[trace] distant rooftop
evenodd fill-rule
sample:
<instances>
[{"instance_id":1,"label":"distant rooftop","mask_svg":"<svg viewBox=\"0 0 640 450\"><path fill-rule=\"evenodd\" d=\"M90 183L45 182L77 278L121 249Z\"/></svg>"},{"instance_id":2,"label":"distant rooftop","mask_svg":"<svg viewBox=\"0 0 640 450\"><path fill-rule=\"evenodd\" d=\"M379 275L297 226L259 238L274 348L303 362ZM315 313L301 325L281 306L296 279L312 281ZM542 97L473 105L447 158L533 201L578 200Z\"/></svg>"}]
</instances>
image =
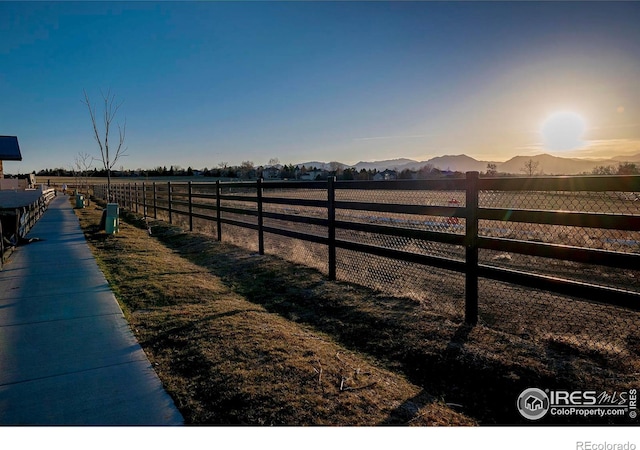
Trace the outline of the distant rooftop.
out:
<instances>
[{"instance_id":1,"label":"distant rooftop","mask_svg":"<svg viewBox=\"0 0 640 450\"><path fill-rule=\"evenodd\" d=\"M8 209L12 210L16 208L21 208L32 204L42 196L42 191L38 189L39 190L13 191L5 190L0 192L0 210L4 209Z\"/></svg>"},{"instance_id":2,"label":"distant rooftop","mask_svg":"<svg viewBox=\"0 0 640 450\"><path fill-rule=\"evenodd\" d=\"M22 157L16 136L0 136L0 161L4 160L7 161L22 161Z\"/></svg>"}]
</instances>

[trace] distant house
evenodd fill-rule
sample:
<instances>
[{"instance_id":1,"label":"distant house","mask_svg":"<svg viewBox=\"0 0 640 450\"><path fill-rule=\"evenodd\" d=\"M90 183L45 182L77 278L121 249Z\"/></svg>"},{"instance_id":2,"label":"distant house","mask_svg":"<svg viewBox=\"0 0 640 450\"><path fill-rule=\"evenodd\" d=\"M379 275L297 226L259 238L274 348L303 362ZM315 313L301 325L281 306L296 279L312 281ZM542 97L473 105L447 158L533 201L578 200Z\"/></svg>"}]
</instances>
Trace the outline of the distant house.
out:
<instances>
[{"instance_id":1,"label":"distant house","mask_svg":"<svg viewBox=\"0 0 640 450\"><path fill-rule=\"evenodd\" d=\"M2 189L2 180L4 179L3 166L3 161L22 161L22 157L19 146L18 141L16 136L0 136L0 189Z\"/></svg>"},{"instance_id":2,"label":"distant house","mask_svg":"<svg viewBox=\"0 0 640 450\"><path fill-rule=\"evenodd\" d=\"M376 181L381 181L396 180L397 178L397 172L392 170L387 169L387 170L378 173L374 175L373 180Z\"/></svg>"},{"instance_id":3,"label":"distant house","mask_svg":"<svg viewBox=\"0 0 640 450\"><path fill-rule=\"evenodd\" d=\"M301 174L299 179L302 181L314 181L322 177L322 175L327 172L317 170L313 170L315 171L304 172L306 173Z\"/></svg>"},{"instance_id":4,"label":"distant house","mask_svg":"<svg viewBox=\"0 0 640 450\"><path fill-rule=\"evenodd\" d=\"M263 169L262 173L262 177L265 179L279 179L281 175L281 169L275 166L271 166Z\"/></svg>"}]
</instances>

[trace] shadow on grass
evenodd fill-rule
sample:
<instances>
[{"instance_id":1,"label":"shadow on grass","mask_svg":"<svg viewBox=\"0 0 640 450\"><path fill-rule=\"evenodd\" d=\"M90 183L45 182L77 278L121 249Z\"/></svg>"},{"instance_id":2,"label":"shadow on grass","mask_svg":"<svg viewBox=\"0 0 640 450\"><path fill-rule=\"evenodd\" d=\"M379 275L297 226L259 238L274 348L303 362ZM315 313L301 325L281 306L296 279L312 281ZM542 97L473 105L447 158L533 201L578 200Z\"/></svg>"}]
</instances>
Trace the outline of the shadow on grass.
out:
<instances>
[{"instance_id":1,"label":"shadow on grass","mask_svg":"<svg viewBox=\"0 0 640 450\"><path fill-rule=\"evenodd\" d=\"M403 373L413 383L423 388L423 393L405 402L383 424L396 424L399 417L408 417L426 403L438 399L485 425L531 424L516 411L516 400L522 391L529 387L573 389L583 389L579 373L565 373L560 381L557 372L548 368L528 364L530 348L515 341L508 341L509 352L501 354L493 348L493 343L507 339L482 326L472 327L413 300L386 296L365 287L339 282L330 282L320 273L310 268L293 264L272 256L261 256L198 234L176 232L176 228L156 222L152 234L174 251L219 277L228 287L248 300L290 320L310 326L332 337L346 347L372 356L391 370ZM126 216L128 222L139 227L141 222L134 216ZM539 424L562 423L542 419Z\"/></svg>"}]
</instances>

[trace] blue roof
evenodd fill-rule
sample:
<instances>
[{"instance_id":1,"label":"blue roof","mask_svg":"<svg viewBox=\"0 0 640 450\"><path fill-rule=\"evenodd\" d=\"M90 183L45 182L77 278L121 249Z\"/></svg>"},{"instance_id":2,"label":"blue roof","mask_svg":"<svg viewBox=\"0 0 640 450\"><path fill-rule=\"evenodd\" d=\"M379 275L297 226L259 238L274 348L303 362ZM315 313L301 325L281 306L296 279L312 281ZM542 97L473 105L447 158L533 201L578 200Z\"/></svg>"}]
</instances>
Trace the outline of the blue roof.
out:
<instances>
[{"instance_id":1,"label":"blue roof","mask_svg":"<svg viewBox=\"0 0 640 450\"><path fill-rule=\"evenodd\" d=\"M22 157L16 136L0 136L0 160L15 161L21 161Z\"/></svg>"}]
</instances>

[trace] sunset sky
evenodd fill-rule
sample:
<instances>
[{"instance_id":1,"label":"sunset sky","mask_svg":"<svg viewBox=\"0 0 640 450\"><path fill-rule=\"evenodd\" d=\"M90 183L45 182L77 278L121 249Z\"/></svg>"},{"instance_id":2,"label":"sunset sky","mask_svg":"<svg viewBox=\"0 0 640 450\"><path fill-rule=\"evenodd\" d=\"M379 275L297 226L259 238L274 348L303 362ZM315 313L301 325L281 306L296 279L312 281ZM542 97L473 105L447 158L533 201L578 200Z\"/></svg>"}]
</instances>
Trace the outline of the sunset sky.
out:
<instances>
[{"instance_id":1,"label":"sunset sky","mask_svg":"<svg viewBox=\"0 0 640 450\"><path fill-rule=\"evenodd\" d=\"M259 166L276 157L283 163L338 160L346 164L403 157L420 160L447 154L466 154L477 159L503 161L517 155L547 154L599 158L640 153L640 2L263 2L28 2L0 2L0 135L18 135L24 161L5 163L5 172L14 173L57 167L71 168L78 152L99 155L86 106L82 102L84 88L98 108L101 90L109 90L124 102L116 118L127 124L127 156L118 164L130 169L175 165L199 168L252 161Z\"/></svg>"}]
</instances>

